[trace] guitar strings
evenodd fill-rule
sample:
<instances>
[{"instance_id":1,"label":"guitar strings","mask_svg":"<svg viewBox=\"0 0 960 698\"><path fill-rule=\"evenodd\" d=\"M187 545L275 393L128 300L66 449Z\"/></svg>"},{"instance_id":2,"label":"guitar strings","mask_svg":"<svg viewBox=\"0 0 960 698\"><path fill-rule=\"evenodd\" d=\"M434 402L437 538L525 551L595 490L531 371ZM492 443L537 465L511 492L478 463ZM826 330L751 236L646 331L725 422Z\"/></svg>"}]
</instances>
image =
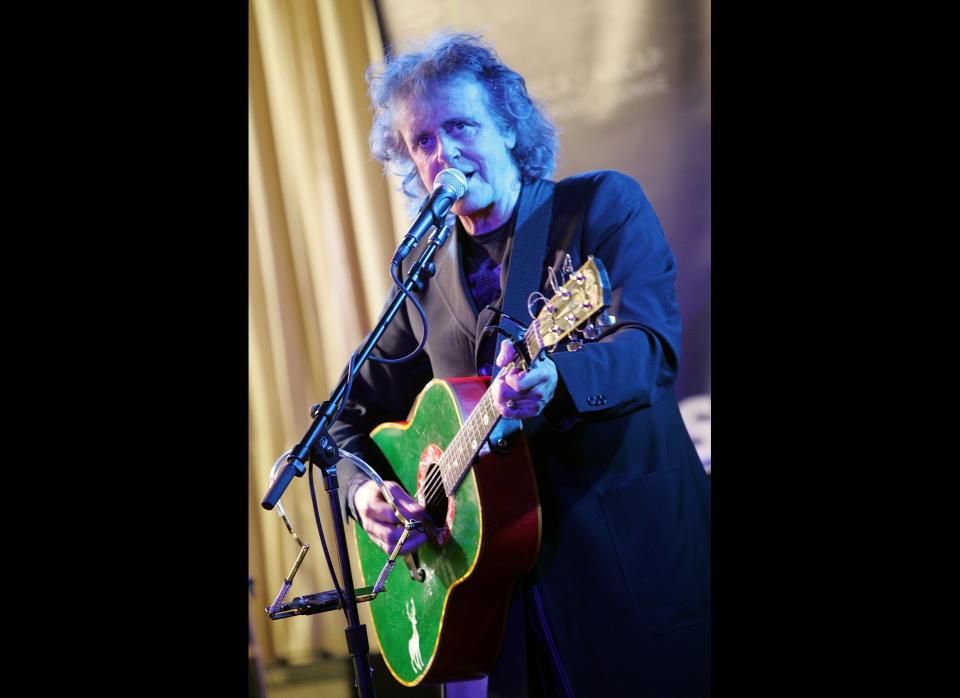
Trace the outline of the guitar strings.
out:
<instances>
[{"instance_id":1,"label":"guitar strings","mask_svg":"<svg viewBox=\"0 0 960 698\"><path fill-rule=\"evenodd\" d=\"M442 463L438 461L435 468L430 471L420 490L424 495L424 500L429 504L436 504L442 501L447 495L443 490L442 469ZM456 448L453 441L445 454L450 452L450 448Z\"/></svg>"},{"instance_id":2,"label":"guitar strings","mask_svg":"<svg viewBox=\"0 0 960 698\"><path fill-rule=\"evenodd\" d=\"M445 492L441 494L442 490L442 465L438 461L436 469L429 474L421 489L424 494L424 500L430 504L435 504L440 502L443 498L447 496ZM484 402L490 403L492 400L492 393L488 390L484 394L465 424L468 424L478 410L488 407ZM451 450L462 446L458 443L461 439L464 432L460 431L444 453L445 457ZM502 367L500 373L503 373L504 369ZM435 473L435 477L430 477Z\"/></svg>"},{"instance_id":3,"label":"guitar strings","mask_svg":"<svg viewBox=\"0 0 960 698\"><path fill-rule=\"evenodd\" d=\"M441 488L438 484L442 485L442 478L440 477L439 468L430 472L422 490L424 494L424 500L428 505L437 503L438 499L436 496Z\"/></svg>"},{"instance_id":4,"label":"guitar strings","mask_svg":"<svg viewBox=\"0 0 960 698\"><path fill-rule=\"evenodd\" d=\"M424 493L424 501L429 505L438 504L447 494L440 494L443 490L442 475L439 461L435 468L429 471L427 477L420 491Z\"/></svg>"},{"instance_id":5,"label":"guitar strings","mask_svg":"<svg viewBox=\"0 0 960 698\"><path fill-rule=\"evenodd\" d=\"M428 504L439 504L446 495L443 488L442 475L440 471L439 462L434 472L435 476L425 484L425 492L424 497Z\"/></svg>"},{"instance_id":6,"label":"guitar strings","mask_svg":"<svg viewBox=\"0 0 960 698\"><path fill-rule=\"evenodd\" d=\"M431 471L431 475L436 474L431 479L430 474L424 484L425 500L431 503L439 503L443 498L447 496L443 491L442 472L442 466L440 461L438 461L435 470ZM453 449L461 446L457 442L460 440L459 433L448 447L444 455Z\"/></svg>"},{"instance_id":7,"label":"guitar strings","mask_svg":"<svg viewBox=\"0 0 960 698\"><path fill-rule=\"evenodd\" d=\"M423 499L427 506L438 505L447 495L444 490L442 476L442 458L436 463L436 467L430 470L419 491L423 495ZM470 424L471 420L478 410L486 408L484 402L490 403L493 399L489 388L481 398L476 407L463 426ZM443 454L445 457L452 449L461 448L460 441L464 432L460 430ZM529 350L530 331L529 327L523 338ZM497 377L505 371L507 367L501 367ZM474 422L473 427L478 427ZM476 456L475 452L472 456Z\"/></svg>"}]
</instances>

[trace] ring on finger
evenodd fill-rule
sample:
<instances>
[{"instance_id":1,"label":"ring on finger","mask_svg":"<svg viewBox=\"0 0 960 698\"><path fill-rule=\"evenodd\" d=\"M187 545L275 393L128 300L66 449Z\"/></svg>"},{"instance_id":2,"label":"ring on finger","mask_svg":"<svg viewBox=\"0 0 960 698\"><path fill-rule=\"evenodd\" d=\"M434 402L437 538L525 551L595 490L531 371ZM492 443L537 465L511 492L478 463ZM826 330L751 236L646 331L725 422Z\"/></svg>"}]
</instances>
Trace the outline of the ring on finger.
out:
<instances>
[{"instance_id":1,"label":"ring on finger","mask_svg":"<svg viewBox=\"0 0 960 698\"><path fill-rule=\"evenodd\" d=\"M507 408L512 410L515 409L516 405L515 401L512 399L508 399L505 404Z\"/></svg>"}]
</instances>

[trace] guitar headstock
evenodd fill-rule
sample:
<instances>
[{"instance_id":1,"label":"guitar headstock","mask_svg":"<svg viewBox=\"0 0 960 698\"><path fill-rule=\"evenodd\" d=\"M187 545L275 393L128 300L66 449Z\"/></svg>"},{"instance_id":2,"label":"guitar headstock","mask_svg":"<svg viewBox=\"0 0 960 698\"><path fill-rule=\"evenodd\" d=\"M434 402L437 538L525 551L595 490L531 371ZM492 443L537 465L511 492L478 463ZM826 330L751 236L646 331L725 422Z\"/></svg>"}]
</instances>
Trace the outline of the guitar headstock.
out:
<instances>
[{"instance_id":1,"label":"guitar headstock","mask_svg":"<svg viewBox=\"0 0 960 698\"><path fill-rule=\"evenodd\" d=\"M604 311L611 301L610 282L602 262L591 255L581 267L574 272L568 255L563 269L566 280L562 285L557 286L552 278L554 270L550 269L551 283L557 291L541 308L528 330L525 337L530 356L536 355L541 349L551 351L569 336L578 333L586 340L595 339L601 334L592 321L601 314L603 319L598 321L601 327L614 322ZM568 349L576 351L582 345L582 339L577 338L568 345Z\"/></svg>"}]
</instances>

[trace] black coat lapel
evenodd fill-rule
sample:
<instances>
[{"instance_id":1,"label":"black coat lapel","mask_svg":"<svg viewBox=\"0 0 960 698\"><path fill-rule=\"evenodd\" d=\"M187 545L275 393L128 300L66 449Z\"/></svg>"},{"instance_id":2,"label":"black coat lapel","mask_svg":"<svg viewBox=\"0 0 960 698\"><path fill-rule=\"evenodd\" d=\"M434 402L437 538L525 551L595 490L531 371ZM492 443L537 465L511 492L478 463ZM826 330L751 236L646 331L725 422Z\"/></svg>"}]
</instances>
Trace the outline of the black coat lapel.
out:
<instances>
[{"instance_id":1,"label":"black coat lapel","mask_svg":"<svg viewBox=\"0 0 960 698\"><path fill-rule=\"evenodd\" d=\"M528 323L527 301L528 295L539 287L546 250L546 242L551 222L553 195L556 183L548 180L537 180L524 186L519 197L516 226L512 240L505 253L505 259L501 271L501 308L524 323ZM483 329L493 321L493 312L480 310L475 331L475 363L479 364ZM502 318L499 324L509 332L516 332L516 326Z\"/></svg>"},{"instance_id":2,"label":"black coat lapel","mask_svg":"<svg viewBox=\"0 0 960 698\"><path fill-rule=\"evenodd\" d=\"M456 228L454 227L444 248L438 253L436 278L429 282L432 286L432 291L438 294L449 312L454 323L469 336L473 336L476 319L474 315L473 306L462 270L462 263L460 257L460 248Z\"/></svg>"}]
</instances>

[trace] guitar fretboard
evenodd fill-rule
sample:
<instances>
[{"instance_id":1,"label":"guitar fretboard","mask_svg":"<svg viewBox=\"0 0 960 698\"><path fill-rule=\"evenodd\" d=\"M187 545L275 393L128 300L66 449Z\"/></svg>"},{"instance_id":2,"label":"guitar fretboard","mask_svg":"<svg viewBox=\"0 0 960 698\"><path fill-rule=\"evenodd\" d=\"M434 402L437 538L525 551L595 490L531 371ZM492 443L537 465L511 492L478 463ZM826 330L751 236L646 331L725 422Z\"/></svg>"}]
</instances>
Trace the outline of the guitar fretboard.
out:
<instances>
[{"instance_id":1,"label":"guitar fretboard","mask_svg":"<svg viewBox=\"0 0 960 698\"><path fill-rule=\"evenodd\" d=\"M445 492L449 497L453 494L472 464L481 447L501 417L495 406L492 390L488 388L457 434L444 451L438 463ZM538 323L536 319L525 334L523 340L529 356L535 357L542 347L537 336Z\"/></svg>"},{"instance_id":2,"label":"guitar fretboard","mask_svg":"<svg viewBox=\"0 0 960 698\"><path fill-rule=\"evenodd\" d=\"M501 416L494 405L493 392L488 388L475 408L441 456L439 466L445 491L448 497L453 494L470 467L476 455Z\"/></svg>"}]
</instances>

